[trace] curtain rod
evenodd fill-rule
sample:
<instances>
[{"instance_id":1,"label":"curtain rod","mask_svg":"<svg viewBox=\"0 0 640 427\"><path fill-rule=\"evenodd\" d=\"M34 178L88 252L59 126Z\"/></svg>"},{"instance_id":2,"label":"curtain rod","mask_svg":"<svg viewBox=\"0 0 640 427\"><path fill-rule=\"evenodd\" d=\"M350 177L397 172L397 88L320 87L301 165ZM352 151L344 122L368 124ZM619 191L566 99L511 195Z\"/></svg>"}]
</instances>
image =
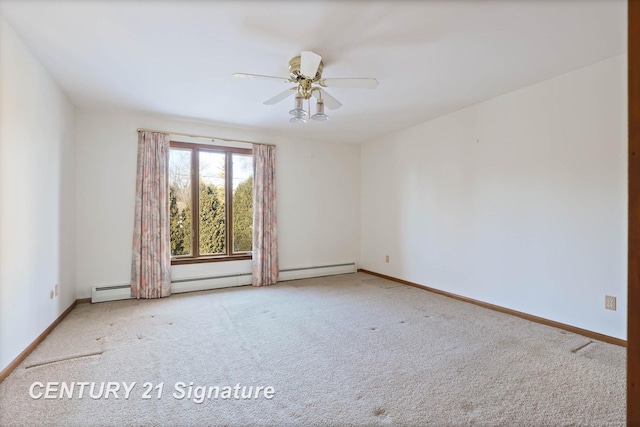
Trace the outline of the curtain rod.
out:
<instances>
[{"instance_id":1,"label":"curtain rod","mask_svg":"<svg viewBox=\"0 0 640 427\"><path fill-rule=\"evenodd\" d=\"M276 146L275 144L265 143L260 143L249 141L244 140L223 138L210 136L197 135L185 133L156 130L144 128L138 128L137 131L139 132L144 131L161 133L171 135L176 135L185 136L193 138L197 138L213 140L213 141L218 140L228 142L235 142L246 143L254 145L261 145Z\"/></svg>"}]
</instances>

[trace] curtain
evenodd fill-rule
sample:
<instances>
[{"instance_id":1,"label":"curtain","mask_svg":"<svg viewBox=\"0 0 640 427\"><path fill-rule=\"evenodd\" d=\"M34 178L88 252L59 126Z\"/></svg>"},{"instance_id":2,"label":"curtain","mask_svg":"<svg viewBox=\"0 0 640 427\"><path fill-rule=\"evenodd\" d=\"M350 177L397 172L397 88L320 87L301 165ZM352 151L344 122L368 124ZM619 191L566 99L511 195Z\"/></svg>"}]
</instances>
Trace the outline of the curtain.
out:
<instances>
[{"instance_id":1,"label":"curtain","mask_svg":"<svg viewBox=\"0 0 640 427\"><path fill-rule=\"evenodd\" d=\"M170 227L168 185L169 138L166 134L150 132L139 132L138 139L138 151L136 189L135 214L131 283L131 290L133 298L159 298L171 295L170 264Z\"/></svg>"},{"instance_id":2,"label":"curtain","mask_svg":"<svg viewBox=\"0 0 640 427\"><path fill-rule=\"evenodd\" d=\"M253 286L271 285L277 283L279 275L276 221L275 157L275 146L256 144L253 147L253 167L254 171L253 192Z\"/></svg>"}]
</instances>

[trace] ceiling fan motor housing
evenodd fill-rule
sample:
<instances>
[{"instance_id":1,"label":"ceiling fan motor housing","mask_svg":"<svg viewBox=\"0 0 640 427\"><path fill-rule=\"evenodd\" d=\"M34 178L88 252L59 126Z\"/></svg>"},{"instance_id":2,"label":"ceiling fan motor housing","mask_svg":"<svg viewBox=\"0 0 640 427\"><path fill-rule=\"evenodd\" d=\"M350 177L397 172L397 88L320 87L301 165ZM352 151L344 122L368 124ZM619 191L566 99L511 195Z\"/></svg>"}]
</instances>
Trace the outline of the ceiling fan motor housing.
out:
<instances>
[{"instance_id":1,"label":"ceiling fan motor housing","mask_svg":"<svg viewBox=\"0 0 640 427\"><path fill-rule=\"evenodd\" d=\"M310 79L309 76L306 76L300 73L301 56L296 56L289 61L289 68L290 76L291 80L298 82L305 80L310 80L314 83L321 79L323 69L324 65L322 61L320 61L316 74L313 78Z\"/></svg>"}]
</instances>

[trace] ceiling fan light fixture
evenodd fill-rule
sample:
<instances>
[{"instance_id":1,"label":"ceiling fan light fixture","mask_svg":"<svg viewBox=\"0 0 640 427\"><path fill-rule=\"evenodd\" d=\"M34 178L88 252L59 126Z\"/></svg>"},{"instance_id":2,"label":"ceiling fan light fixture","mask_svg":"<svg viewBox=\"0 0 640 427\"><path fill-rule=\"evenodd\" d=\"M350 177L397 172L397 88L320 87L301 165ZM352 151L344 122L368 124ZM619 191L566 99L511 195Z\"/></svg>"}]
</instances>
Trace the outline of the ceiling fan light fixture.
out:
<instances>
[{"instance_id":1,"label":"ceiling fan light fixture","mask_svg":"<svg viewBox=\"0 0 640 427\"><path fill-rule=\"evenodd\" d=\"M294 109L290 110L289 114L293 116L295 117L293 118L300 118L307 114L303 107L303 101L304 99L300 93L296 93L296 95L294 99Z\"/></svg>"},{"instance_id":2,"label":"ceiling fan light fixture","mask_svg":"<svg viewBox=\"0 0 640 427\"><path fill-rule=\"evenodd\" d=\"M306 116L306 111L302 109L292 109L294 110L290 110L289 114L293 116L293 118L301 118L305 116Z\"/></svg>"},{"instance_id":3,"label":"ceiling fan light fixture","mask_svg":"<svg viewBox=\"0 0 640 427\"><path fill-rule=\"evenodd\" d=\"M328 117L324 112L324 102L321 98L317 100L316 107L316 114L315 114L311 117L313 120L320 121L325 121L329 119L329 115Z\"/></svg>"},{"instance_id":4,"label":"ceiling fan light fixture","mask_svg":"<svg viewBox=\"0 0 640 427\"><path fill-rule=\"evenodd\" d=\"M266 105L274 105L289 97L295 89L294 108L288 112L292 117L289 122L298 123L306 123L310 119L317 121L325 121L330 118L324 112L325 101L328 108L332 110L340 108L342 104L336 99L324 90L324 88L351 88L372 89L378 86L378 81L374 78L323 78L324 63L321 56L311 51L302 51L299 56L292 58L289 62L289 77L278 77L254 74L238 73L233 74L233 77L269 80L275 80L295 85L263 102ZM317 97L316 112L312 117L310 102L311 97ZM304 110L304 100L308 100L308 109Z\"/></svg>"}]
</instances>

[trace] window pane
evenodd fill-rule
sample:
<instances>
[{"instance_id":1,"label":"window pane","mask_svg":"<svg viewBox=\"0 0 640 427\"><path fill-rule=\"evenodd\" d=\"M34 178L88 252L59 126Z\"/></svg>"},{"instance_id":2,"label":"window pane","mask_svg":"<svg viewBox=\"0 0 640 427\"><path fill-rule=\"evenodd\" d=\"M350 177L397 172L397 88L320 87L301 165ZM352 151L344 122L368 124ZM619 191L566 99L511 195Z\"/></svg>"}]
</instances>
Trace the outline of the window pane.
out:
<instances>
[{"instance_id":1,"label":"window pane","mask_svg":"<svg viewBox=\"0 0 640 427\"><path fill-rule=\"evenodd\" d=\"M225 216L225 154L217 152L199 151L199 174L200 178L199 185L199 251L201 255L226 254L225 235L225 229L226 225Z\"/></svg>"},{"instance_id":2,"label":"window pane","mask_svg":"<svg viewBox=\"0 0 640 427\"><path fill-rule=\"evenodd\" d=\"M191 150L187 149L170 149L169 164L170 229L171 239L171 255L191 255L191 235L192 231L191 224Z\"/></svg>"},{"instance_id":3,"label":"window pane","mask_svg":"<svg viewBox=\"0 0 640 427\"><path fill-rule=\"evenodd\" d=\"M252 249L252 231L253 209L252 191L253 189L253 163L252 156L248 155L232 154L232 161L233 193L233 252L250 252Z\"/></svg>"}]
</instances>

